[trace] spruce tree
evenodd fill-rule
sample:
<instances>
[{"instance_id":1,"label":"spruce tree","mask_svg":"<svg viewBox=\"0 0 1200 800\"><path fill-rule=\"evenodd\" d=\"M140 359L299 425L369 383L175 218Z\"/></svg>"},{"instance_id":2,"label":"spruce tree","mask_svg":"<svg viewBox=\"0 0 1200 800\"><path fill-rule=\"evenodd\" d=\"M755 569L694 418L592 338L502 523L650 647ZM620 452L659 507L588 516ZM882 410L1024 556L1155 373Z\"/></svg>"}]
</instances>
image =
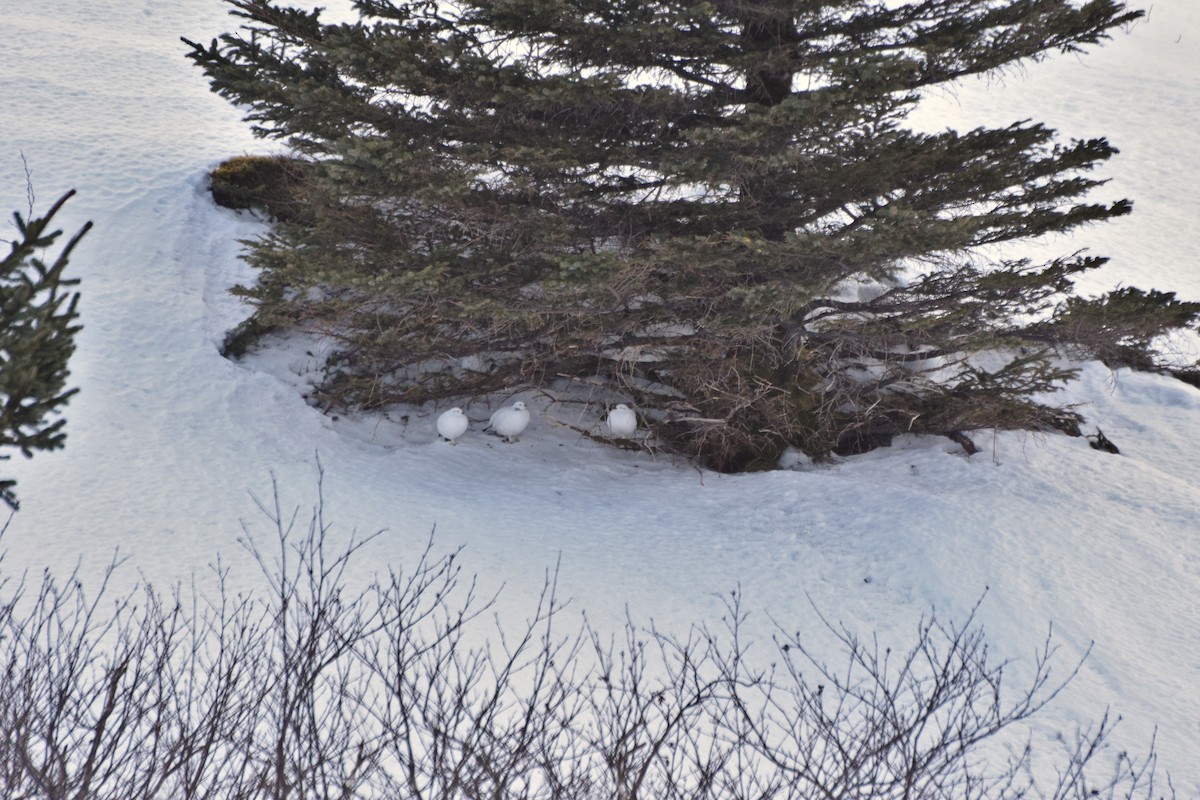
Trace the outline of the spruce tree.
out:
<instances>
[{"instance_id":1,"label":"spruce tree","mask_svg":"<svg viewBox=\"0 0 1200 800\"><path fill-rule=\"evenodd\" d=\"M66 290L80 281L63 277L70 253L92 225L89 221L66 245L49 265L36 254L54 245L62 231L48 231L52 219L74 191L61 197L43 217L26 220L18 213L13 213L19 238L12 242L10 252L0 264L0 460L12 457L3 450L13 448L30 458L35 450L53 450L65 446L65 420L57 415L78 389L66 389L69 359L75 348L74 336L82 328L77 323L79 293ZM14 509L18 508L14 479L0 479L0 499Z\"/></svg>"},{"instance_id":2,"label":"spruce tree","mask_svg":"<svg viewBox=\"0 0 1200 800\"><path fill-rule=\"evenodd\" d=\"M1071 312L1072 279L1105 260L1080 252L1044 263L989 257L987 245L1018 242L1127 214L1131 203L1089 199L1103 180L1090 175L1117 151L1103 137L1062 142L1054 131L1032 120L962 131L920 132L904 124L924 91L1087 47L1141 16L1117 0L659 0L354 1L358 22L337 24L271 0L227 0L242 27L207 45L187 42L215 91L244 107L259 136L285 140L306 163L309 220L280 224L247 255L264 279L245 293L257 304L259 322L310 325L340 340L322 391L330 404L414 403L529 386L563 390L580 381L638 405L659 440L726 471L770 466L788 445L818 456L872 446L903 430L951 435L991 426L1077 430L1078 414L1034 400L1074 374L1057 355ZM1198 306L1158 317L1151 308L1141 342L1180 324L1194 324Z\"/></svg>"}]
</instances>

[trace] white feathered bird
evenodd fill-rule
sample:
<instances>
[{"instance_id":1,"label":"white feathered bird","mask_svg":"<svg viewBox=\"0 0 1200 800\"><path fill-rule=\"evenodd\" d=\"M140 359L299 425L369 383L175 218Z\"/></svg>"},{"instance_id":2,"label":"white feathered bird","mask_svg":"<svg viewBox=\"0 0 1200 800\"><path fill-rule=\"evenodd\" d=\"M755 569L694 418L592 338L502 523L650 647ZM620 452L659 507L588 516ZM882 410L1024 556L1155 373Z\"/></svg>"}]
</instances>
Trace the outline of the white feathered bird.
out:
<instances>
[{"instance_id":1,"label":"white feathered bird","mask_svg":"<svg viewBox=\"0 0 1200 800\"><path fill-rule=\"evenodd\" d=\"M528 426L530 419L530 415L524 402L518 401L511 406L502 408L493 413L489 422L489 428L509 442L516 442L517 438Z\"/></svg>"},{"instance_id":2,"label":"white feathered bird","mask_svg":"<svg viewBox=\"0 0 1200 800\"><path fill-rule=\"evenodd\" d=\"M454 407L441 414L438 418L436 424L439 435L453 444L457 438L464 434L469 429L469 420L461 408Z\"/></svg>"},{"instance_id":3,"label":"white feathered bird","mask_svg":"<svg viewBox=\"0 0 1200 800\"><path fill-rule=\"evenodd\" d=\"M636 432L638 424L635 412L623 403L615 406L607 415L606 422L608 428L613 437L626 438L630 437Z\"/></svg>"}]
</instances>

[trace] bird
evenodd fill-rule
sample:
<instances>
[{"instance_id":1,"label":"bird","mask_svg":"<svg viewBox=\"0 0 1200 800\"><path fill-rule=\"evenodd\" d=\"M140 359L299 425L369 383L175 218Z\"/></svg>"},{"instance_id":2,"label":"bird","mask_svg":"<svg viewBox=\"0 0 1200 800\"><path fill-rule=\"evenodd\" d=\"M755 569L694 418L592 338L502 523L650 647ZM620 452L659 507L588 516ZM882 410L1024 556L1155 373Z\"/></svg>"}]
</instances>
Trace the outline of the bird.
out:
<instances>
[{"instance_id":1,"label":"bird","mask_svg":"<svg viewBox=\"0 0 1200 800\"><path fill-rule=\"evenodd\" d=\"M613 437L628 438L634 434L638 424L635 412L623 403L615 406L607 415L606 422L608 428Z\"/></svg>"},{"instance_id":2,"label":"bird","mask_svg":"<svg viewBox=\"0 0 1200 800\"><path fill-rule=\"evenodd\" d=\"M517 441L517 437L525 430L530 420L530 415L524 402L518 401L511 406L499 409L491 415L488 427L495 433L503 437L505 441L511 443Z\"/></svg>"},{"instance_id":3,"label":"bird","mask_svg":"<svg viewBox=\"0 0 1200 800\"><path fill-rule=\"evenodd\" d=\"M466 432L469 426L469 419L460 407L454 407L444 412L438 417L436 425L439 435L454 445L456 439Z\"/></svg>"}]
</instances>

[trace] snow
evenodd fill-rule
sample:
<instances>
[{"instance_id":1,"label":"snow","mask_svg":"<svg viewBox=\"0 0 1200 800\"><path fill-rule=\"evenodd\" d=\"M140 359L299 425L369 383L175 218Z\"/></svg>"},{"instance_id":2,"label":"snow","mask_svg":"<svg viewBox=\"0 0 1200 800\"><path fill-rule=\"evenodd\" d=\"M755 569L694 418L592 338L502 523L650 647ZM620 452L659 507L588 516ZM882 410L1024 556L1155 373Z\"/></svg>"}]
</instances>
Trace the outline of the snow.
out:
<instances>
[{"instance_id":1,"label":"snow","mask_svg":"<svg viewBox=\"0 0 1200 800\"><path fill-rule=\"evenodd\" d=\"M217 0L47 0L4 7L0 63L21 66L0 71L0 209L26 211L25 157L41 211L69 187L79 189L57 222L71 232L89 218L97 224L73 256L71 272L82 279L84 329L75 358L66 450L3 463L24 504L3 537L6 573L48 566L62 573L78 561L85 577L98 574L117 550L131 558L125 574L164 584L204 571L219 553L238 568L240 521L260 523L250 492L266 495L275 476L286 508L314 503L317 456L326 471L327 515L342 531L388 529L368 547L365 567L405 562L434 528L444 550L464 544L466 564L491 584L505 583L505 607L521 613L560 558L559 589L598 626L618 627L626 614L675 630L721 613L720 595L740 586L759 633L769 630L768 616L799 629L816 628L814 608L858 630L904 645L923 612L962 620L985 593L979 616L994 651L1027 664L1052 623L1065 665L1095 645L1077 679L1044 714L1044 728L1068 731L1110 709L1124 718L1115 741L1138 753L1157 726L1160 757L1184 797L1200 789L1200 458L1200 391L1170 378L1088 365L1066 395L1122 450L1120 456L1093 451L1084 439L1003 432L976 436L981 452L968 459L944 440L912 440L834 465L734 477L703 472L671 459L602 448L555 420L587 428L604 412L552 406L532 392L496 401L526 400L535 412L529 428L514 445L477 433L493 408L466 407L476 426L453 447L436 439L436 410L382 417L326 416L306 405L300 393L311 372L310 343L291 342L241 364L219 356L221 336L247 312L225 289L254 278L238 259L238 240L262 231L260 222L211 205L204 188L205 170L231 154L266 151L185 59L181 35L204 42L230 24ZM1192 268L1197 239L1200 94L1200 5L1191 0L1158 0L1146 22L1087 58L1060 57L989 86L966 86L923 110L923 124L964 126L1029 118L1045 120L1069 136L1107 135L1121 150L1101 195L1135 199L1134 215L1040 248L1057 254L1088 245L1114 262L1084 286L1091 293L1119 284L1175 290L1185 299L1200 299L1200 274Z\"/></svg>"}]
</instances>

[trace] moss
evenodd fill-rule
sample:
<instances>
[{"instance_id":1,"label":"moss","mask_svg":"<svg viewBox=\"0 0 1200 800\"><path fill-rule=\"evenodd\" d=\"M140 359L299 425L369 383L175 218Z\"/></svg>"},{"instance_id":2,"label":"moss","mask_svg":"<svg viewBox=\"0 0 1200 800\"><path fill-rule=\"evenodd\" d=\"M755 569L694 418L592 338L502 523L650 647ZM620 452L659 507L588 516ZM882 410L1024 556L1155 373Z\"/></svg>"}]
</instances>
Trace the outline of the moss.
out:
<instances>
[{"instance_id":1,"label":"moss","mask_svg":"<svg viewBox=\"0 0 1200 800\"><path fill-rule=\"evenodd\" d=\"M303 223L310 218L303 193L307 183L307 163L289 156L263 156L243 155L226 160L213 169L209 177L214 202L221 206L236 209L253 209L261 211L279 221Z\"/></svg>"},{"instance_id":2,"label":"moss","mask_svg":"<svg viewBox=\"0 0 1200 800\"><path fill-rule=\"evenodd\" d=\"M272 332L275 328L260 321L257 316L251 316L226 333L220 351L223 357L235 360L244 356L266 334Z\"/></svg>"}]
</instances>

